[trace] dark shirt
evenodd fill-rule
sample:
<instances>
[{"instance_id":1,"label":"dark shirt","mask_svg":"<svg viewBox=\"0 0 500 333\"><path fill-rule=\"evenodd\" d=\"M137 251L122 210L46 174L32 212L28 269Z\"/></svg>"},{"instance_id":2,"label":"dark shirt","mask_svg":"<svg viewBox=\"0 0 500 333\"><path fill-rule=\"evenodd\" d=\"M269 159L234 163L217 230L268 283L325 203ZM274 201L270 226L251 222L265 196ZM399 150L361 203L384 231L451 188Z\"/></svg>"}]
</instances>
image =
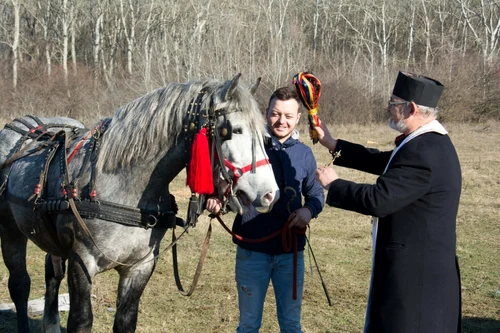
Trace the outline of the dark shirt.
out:
<instances>
[{"instance_id":1,"label":"dark shirt","mask_svg":"<svg viewBox=\"0 0 500 333\"><path fill-rule=\"evenodd\" d=\"M287 139L282 145L275 137L271 137L270 143L265 146L280 192L280 198L274 205L271 212L260 214L243 223L245 216L237 215L233 225L233 232L245 238L258 239L270 235L283 227L288 219L290 214L299 208L306 206L311 209L313 217L317 217L324 205L324 191L320 184L315 180L316 161L311 149L297 139L295 135ZM283 247L281 234L270 240L258 243L250 243L238 240L233 237L233 241L244 249L275 255L287 252ZM305 235L298 234L297 239L298 251L303 250L305 245Z\"/></svg>"}]
</instances>

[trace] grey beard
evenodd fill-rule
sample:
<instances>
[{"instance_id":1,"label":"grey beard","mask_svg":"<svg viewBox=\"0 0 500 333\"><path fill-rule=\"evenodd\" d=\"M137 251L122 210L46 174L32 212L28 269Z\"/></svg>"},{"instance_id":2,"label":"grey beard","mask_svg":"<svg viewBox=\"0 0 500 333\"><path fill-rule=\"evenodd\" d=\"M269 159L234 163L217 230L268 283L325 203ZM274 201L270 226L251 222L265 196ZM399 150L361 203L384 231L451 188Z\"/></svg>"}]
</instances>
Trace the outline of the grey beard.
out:
<instances>
[{"instance_id":1,"label":"grey beard","mask_svg":"<svg viewBox=\"0 0 500 333\"><path fill-rule=\"evenodd\" d=\"M405 123L404 124L404 119L402 119L396 123L395 123L393 119L389 119L389 127L401 133L404 133L407 129L407 127Z\"/></svg>"}]
</instances>

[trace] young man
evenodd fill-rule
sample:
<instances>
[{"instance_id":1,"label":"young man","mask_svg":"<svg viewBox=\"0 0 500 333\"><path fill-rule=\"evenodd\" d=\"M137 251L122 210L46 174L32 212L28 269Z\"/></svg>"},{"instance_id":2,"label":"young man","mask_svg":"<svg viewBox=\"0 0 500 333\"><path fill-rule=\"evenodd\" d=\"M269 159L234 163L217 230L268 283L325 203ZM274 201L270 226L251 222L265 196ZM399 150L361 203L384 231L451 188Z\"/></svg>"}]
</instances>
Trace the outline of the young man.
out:
<instances>
[{"instance_id":1,"label":"young man","mask_svg":"<svg viewBox=\"0 0 500 333\"><path fill-rule=\"evenodd\" d=\"M233 233L248 239L261 239L278 231L284 230L275 237L266 241L255 243L251 243L232 238L237 245L236 264L235 270L240 316L237 332L251 333L258 332L262 322L263 305L270 281L272 282L276 299L278 322L282 333L301 333L300 318L304 277L304 263L303 252L305 245L305 235L299 230L306 228L312 218L317 217L324 205L324 190L315 178L316 162L310 148L299 141L296 127L300 118L300 100L293 87L284 87L276 90L270 98L266 113L269 135L266 151L269 157L280 192L280 198L271 211L265 214L249 213L237 216L233 225ZM218 213L221 204L215 199L208 199L207 210ZM286 236L288 228L292 228L291 239L283 240L283 232Z\"/></svg>"},{"instance_id":2,"label":"young man","mask_svg":"<svg viewBox=\"0 0 500 333\"><path fill-rule=\"evenodd\" d=\"M374 250L371 282L365 324L365 333L456 333L461 331L461 302L460 279L456 250L456 219L461 189L461 172L458 157L446 130L436 119L438 110L436 106L444 87L438 81L422 76L399 72L387 109L390 114L390 126L402 133L396 140L396 148L392 151L383 152L333 138L323 124L317 128L320 143L333 152L341 152L340 157L335 160L335 164L379 175L376 184L359 184L339 178L332 168L321 167L317 171L317 179L328 191L326 202L331 206L374 216L373 235Z\"/></svg>"}]
</instances>

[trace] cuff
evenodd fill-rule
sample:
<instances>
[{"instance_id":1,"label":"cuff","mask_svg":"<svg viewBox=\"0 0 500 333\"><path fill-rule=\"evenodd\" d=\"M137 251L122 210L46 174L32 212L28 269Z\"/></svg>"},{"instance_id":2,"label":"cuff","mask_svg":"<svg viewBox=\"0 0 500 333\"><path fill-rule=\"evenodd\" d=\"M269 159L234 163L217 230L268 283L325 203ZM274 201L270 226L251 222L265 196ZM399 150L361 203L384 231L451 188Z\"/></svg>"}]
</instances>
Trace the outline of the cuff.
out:
<instances>
[{"instance_id":1,"label":"cuff","mask_svg":"<svg viewBox=\"0 0 500 333\"><path fill-rule=\"evenodd\" d=\"M314 210L310 207L308 205L304 205L303 208L306 208L310 210L312 218L316 218L317 216L317 214L315 214Z\"/></svg>"}]
</instances>

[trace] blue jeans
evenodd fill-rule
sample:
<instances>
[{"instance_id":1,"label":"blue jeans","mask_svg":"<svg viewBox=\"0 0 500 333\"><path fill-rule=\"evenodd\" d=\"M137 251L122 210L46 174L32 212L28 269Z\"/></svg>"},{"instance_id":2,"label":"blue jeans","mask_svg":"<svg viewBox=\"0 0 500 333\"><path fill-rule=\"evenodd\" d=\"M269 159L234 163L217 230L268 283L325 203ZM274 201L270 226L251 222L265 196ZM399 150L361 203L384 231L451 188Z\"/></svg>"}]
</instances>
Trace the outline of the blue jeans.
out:
<instances>
[{"instance_id":1,"label":"blue jeans","mask_svg":"<svg viewBox=\"0 0 500 333\"><path fill-rule=\"evenodd\" d=\"M236 264L235 271L240 315L239 320L239 325L236 332L241 333L253 333L258 332L261 326L264 301L270 281L272 281L276 299L277 315L281 333L302 333L300 322L301 307L304 283L304 255L303 251L298 252L297 269L297 299L293 301L293 253L277 255L269 255L244 249L238 246L236 256Z\"/></svg>"}]
</instances>

